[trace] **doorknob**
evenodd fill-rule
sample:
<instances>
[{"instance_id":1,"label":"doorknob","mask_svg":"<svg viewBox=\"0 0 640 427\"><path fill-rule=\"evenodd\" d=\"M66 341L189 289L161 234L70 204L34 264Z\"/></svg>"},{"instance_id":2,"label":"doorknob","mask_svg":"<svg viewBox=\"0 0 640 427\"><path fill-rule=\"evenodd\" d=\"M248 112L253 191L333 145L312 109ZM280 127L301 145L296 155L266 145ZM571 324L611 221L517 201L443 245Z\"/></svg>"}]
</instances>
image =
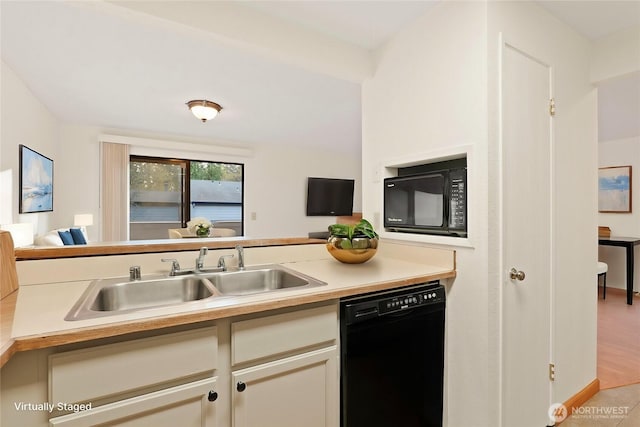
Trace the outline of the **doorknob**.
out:
<instances>
[{"instance_id":1,"label":"doorknob","mask_svg":"<svg viewBox=\"0 0 640 427\"><path fill-rule=\"evenodd\" d=\"M514 280L523 281L525 278L525 274L523 271L519 271L514 268L511 268L510 272L510 279Z\"/></svg>"}]
</instances>

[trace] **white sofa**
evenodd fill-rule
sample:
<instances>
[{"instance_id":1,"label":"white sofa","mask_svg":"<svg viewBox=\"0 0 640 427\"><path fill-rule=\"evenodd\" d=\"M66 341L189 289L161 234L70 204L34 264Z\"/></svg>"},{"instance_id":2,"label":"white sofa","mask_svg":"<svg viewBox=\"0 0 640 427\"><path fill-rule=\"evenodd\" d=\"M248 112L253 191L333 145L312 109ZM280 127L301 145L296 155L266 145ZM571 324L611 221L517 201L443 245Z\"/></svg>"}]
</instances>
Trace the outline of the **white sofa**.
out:
<instances>
[{"instance_id":1,"label":"white sofa","mask_svg":"<svg viewBox=\"0 0 640 427\"><path fill-rule=\"evenodd\" d=\"M58 232L61 231L69 231L71 228L59 228L61 229L52 230L42 235L35 237L34 242L34 246L65 246ZM80 228L81 231L86 241L88 241L86 230ZM73 228L79 228L78 226Z\"/></svg>"}]
</instances>

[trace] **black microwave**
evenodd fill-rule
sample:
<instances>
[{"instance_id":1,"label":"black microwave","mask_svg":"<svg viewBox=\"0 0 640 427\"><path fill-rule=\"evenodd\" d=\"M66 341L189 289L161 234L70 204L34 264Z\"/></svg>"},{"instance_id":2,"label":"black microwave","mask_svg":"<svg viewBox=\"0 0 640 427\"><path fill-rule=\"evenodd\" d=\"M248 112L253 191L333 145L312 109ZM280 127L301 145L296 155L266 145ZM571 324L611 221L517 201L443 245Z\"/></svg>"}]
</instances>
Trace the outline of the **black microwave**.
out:
<instances>
[{"instance_id":1,"label":"black microwave","mask_svg":"<svg viewBox=\"0 0 640 427\"><path fill-rule=\"evenodd\" d=\"M465 167L432 171L413 175L388 178L384 179L384 228L389 231L444 235L463 237L467 237L467 171Z\"/></svg>"}]
</instances>

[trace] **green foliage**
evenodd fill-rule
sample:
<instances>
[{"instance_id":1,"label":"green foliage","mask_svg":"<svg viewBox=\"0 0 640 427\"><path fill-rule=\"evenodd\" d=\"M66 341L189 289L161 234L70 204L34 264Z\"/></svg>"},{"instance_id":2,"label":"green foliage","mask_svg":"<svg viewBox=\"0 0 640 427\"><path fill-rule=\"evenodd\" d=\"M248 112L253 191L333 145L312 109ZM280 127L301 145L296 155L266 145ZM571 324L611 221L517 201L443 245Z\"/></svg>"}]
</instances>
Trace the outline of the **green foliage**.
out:
<instances>
[{"instance_id":1,"label":"green foliage","mask_svg":"<svg viewBox=\"0 0 640 427\"><path fill-rule=\"evenodd\" d=\"M130 186L131 190L151 191L180 191L182 187L182 182L181 178L182 172L180 165L139 161L132 161L130 164Z\"/></svg>"},{"instance_id":2,"label":"green foliage","mask_svg":"<svg viewBox=\"0 0 640 427\"><path fill-rule=\"evenodd\" d=\"M222 169L219 164L214 163L202 162L191 162L190 167L190 180L197 180L220 181L222 177Z\"/></svg>"},{"instance_id":3,"label":"green foliage","mask_svg":"<svg viewBox=\"0 0 640 427\"><path fill-rule=\"evenodd\" d=\"M371 239L378 238L378 235L369 221L365 219L361 219L358 223L353 225L341 224L333 224L328 227L331 236L339 237L345 239L341 243L341 247L344 249L351 249L353 246L352 238L357 237L366 237Z\"/></svg>"},{"instance_id":4,"label":"green foliage","mask_svg":"<svg viewBox=\"0 0 640 427\"><path fill-rule=\"evenodd\" d=\"M182 166L179 164L173 164L164 162L142 161L130 161L130 186L131 190L148 191L156 191L179 192L182 190ZM242 181L242 165L221 163L190 161L190 180L197 180L220 181L231 181L238 182Z\"/></svg>"},{"instance_id":5,"label":"green foliage","mask_svg":"<svg viewBox=\"0 0 640 427\"><path fill-rule=\"evenodd\" d=\"M191 161L190 166L190 180L226 181L239 182L242 180L242 166L238 164L217 163L207 162L201 162Z\"/></svg>"}]
</instances>

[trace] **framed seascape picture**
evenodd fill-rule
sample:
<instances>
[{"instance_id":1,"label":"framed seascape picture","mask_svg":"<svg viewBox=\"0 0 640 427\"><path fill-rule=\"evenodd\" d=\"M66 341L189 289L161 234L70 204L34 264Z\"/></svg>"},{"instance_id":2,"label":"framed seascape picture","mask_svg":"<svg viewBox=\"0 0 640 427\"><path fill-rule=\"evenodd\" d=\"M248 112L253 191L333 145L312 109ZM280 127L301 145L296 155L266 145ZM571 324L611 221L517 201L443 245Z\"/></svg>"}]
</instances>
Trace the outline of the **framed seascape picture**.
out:
<instances>
[{"instance_id":1,"label":"framed seascape picture","mask_svg":"<svg viewBox=\"0 0 640 427\"><path fill-rule=\"evenodd\" d=\"M632 213L632 166L617 166L615 167L609 167L599 168L598 185L598 204L599 212L616 213Z\"/></svg>"},{"instance_id":2,"label":"framed seascape picture","mask_svg":"<svg viewBox=\"0 0 640 427\"><path fill-rule=\"evenodd\" d=\"M19 152L20 157L19 184L20 190L19 213L25 213L42 212L53 211L53 161L39 153L23 145L19 145Z\"/></svg>"}]
</instances>

